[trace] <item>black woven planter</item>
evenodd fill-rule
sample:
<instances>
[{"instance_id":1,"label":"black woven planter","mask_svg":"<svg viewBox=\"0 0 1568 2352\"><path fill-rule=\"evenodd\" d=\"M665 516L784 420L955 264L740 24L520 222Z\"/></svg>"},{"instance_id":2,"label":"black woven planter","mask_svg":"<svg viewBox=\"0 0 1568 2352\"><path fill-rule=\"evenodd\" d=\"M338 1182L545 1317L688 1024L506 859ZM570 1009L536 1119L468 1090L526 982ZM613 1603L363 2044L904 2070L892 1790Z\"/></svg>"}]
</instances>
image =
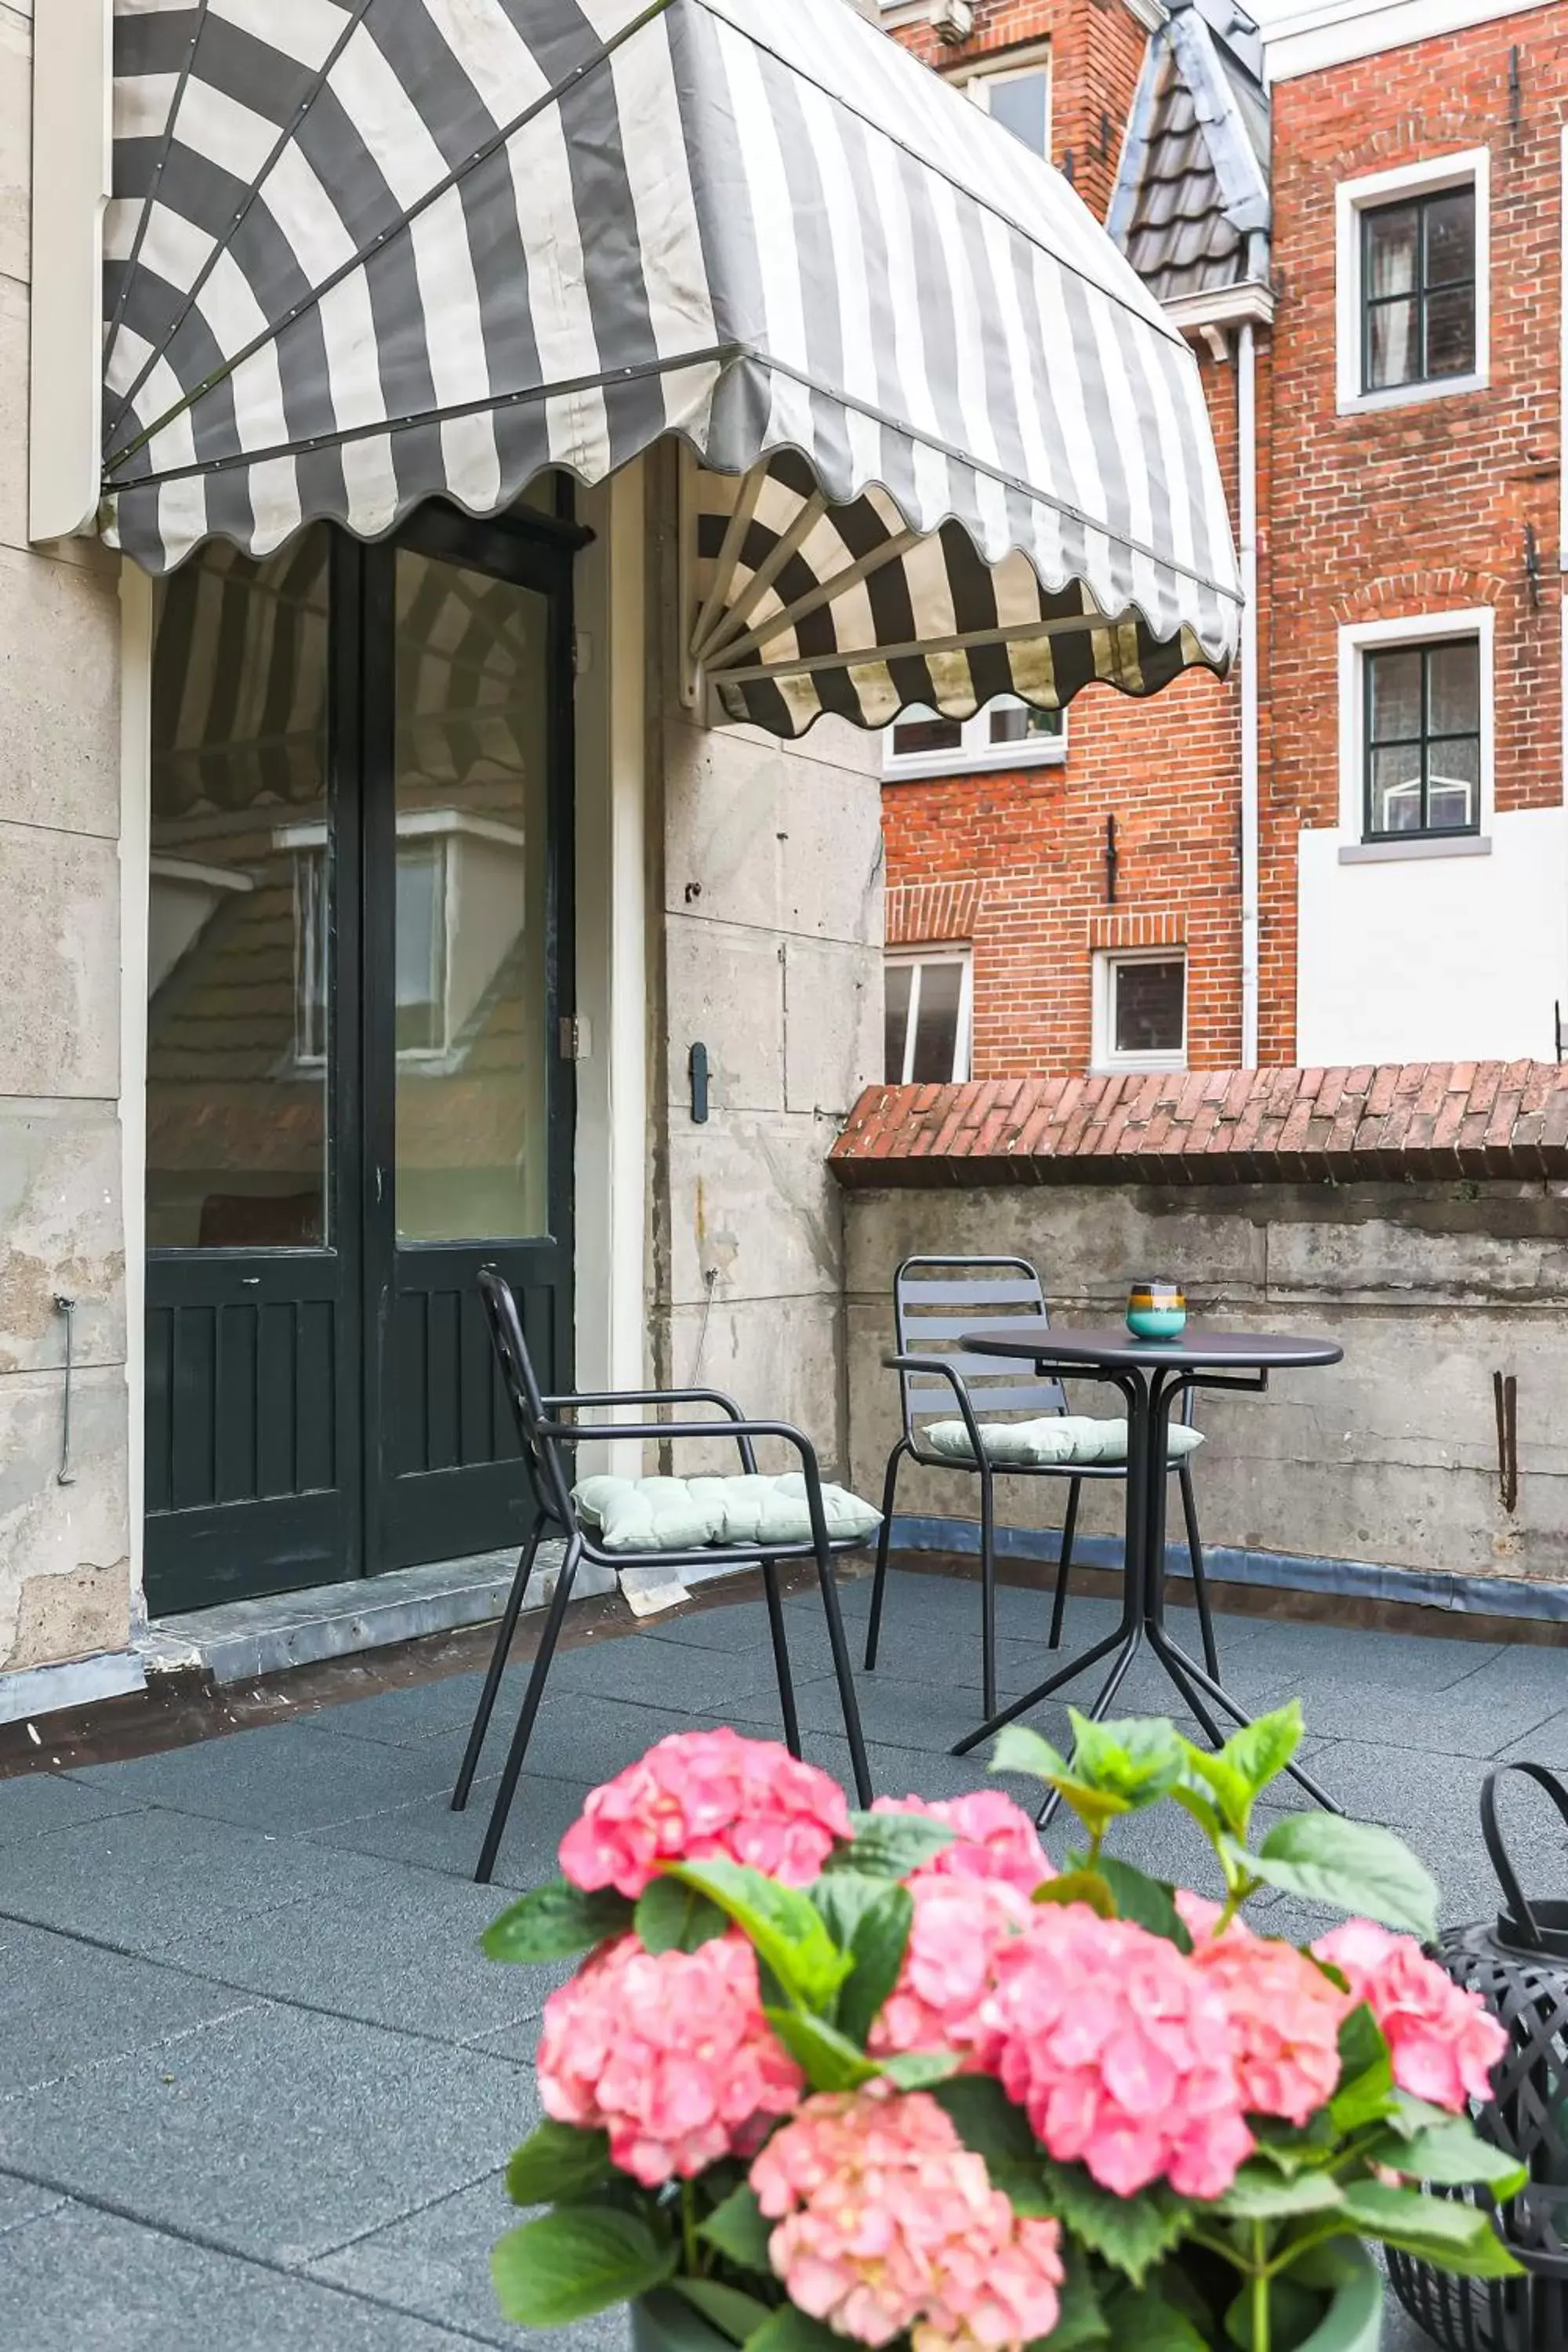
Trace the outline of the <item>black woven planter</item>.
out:
<instances>
[{"instance_id":1,"label":"black woven planter","mask_svg":"<svg viewBox=\"0 0 1568 2352\"><path fill-rule=\"evenodd\" d=\"M1494 2097L1474 2116L1481 2136L1530 2167L1530 2183L1499 2215L1500 2232L1528 2276L1504 2282L1455 2278L1390 2250L1388 2267L1399 2301L1444 2352L1563 2352L1568 2346L1568 1901L1530 1902L1523 1895L1500 1832L1495 1803L1500 1772L1489 1776L1480 1799L1483 1835L1505 1899L1497 1920L1447 1932L1437 1956L1454 1981L1479 1993L1510 2036L1510 2049L1494 2074ZM1568 1790L1543 1766L1521 1764L1502 1769L1521 1771L1545 1790L1568 1824Z\"/></svg>"}]
</instances>

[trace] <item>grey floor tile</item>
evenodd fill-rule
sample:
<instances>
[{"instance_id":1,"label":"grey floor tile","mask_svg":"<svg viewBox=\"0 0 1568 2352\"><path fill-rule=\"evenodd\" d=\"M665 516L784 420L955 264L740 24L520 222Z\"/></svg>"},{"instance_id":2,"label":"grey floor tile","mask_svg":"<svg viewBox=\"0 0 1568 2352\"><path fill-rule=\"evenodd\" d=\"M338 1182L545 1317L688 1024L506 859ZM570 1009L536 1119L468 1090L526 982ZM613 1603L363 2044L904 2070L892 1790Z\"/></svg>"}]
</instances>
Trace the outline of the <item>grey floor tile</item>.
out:
<instances>
[{"instance_id":1,"label":"grey floor tile","mask_svg":"<svg viewBox=\"0 0 1568 2352\"><path fill-rule=\"evenodd\" d=\"M383 1862L358 1874L353 1891L319 1895L257 1918L228 1918L170 1940L163 1955L224 1984L451 2042L470 2042L536 2012L549 1985L536 1988L535 1973L487 1960L478 1948L482 1932L506 1906L506 1895L460 1878ZM0 2081L4 2081L5 2053L0 2049Z\"/></svg>"},{"instance_id":2,"label":"grey floor tile","mask_svg":"<svg viewBox=\"0 0 1568 2352\"><path fill-rule=\"evenodd\" d=\"M321 2283L292 2278L71 2201L5 2241L3 2341L31 2352L452 2352L471 2339L399 2310L381 2307Z\"/></svg>"},{"instance_id":3,"label":"grey floor tile","mask_svg":"<svg viewBox=\"0 0 1568 2352\"><path fill-rule=\"evenodd\" d=\"M37 2220L58 2209L65 2200L61 2192L16 2177L0 2174L0 2235Z\"/></svg>"},{"instance_id":4,"label":"grey floor tile","mask_svg":"<svg viewBox=\"0 0 1568 2352\"><path fill-rule=\"evenodd\" d=\"M476 1785L467 1811L454 1814L445 1795L364 1819L330 1825L311 1833L309 1843L319 1853L388 1859L470 1880L477 1864L496 1787L494 1779ZM589 1790L553 1777L525 1773L517 1790L496 1873L497 1887L520 1888L536 1885L556 1874L559 1842L580 1813Z\"/></svg>"},{"instance_id":5,"label":"grey floor tile","mask_svg":"<svg viewBox=\"0 0 1568 2352\"><path fill-rule=\"evenodd\" d=\"M294 2268L490 2171L529 2131L539 2112L528 2075L500 2059L264 2002L158 2051L105 2063L52 2086L0 2101L0 2166L244 2253Z\"/></svg>"},{"instance_id":6,"label":"grey floor tile","mask_svg":"<svg viewBox=\"0 0 1568 2352\"><path fill-rule=\"evenodd\" d=\"M631 1701L643 1706L719 1720L752 1694L777 1692L772 1653L761 1646L755 1654L726 1654L721 1657L644 1633L599 1643L559 1654L552 1667L549 1691L558 1699L563 1691Z\"/></svg>"},{"instance_id":7,"label":"grey floor tile","mask_svg":"<svg viewBox=\"0 0 1568 2352\"><path fill-rule=\"evenodd\" d=\"M426 1743L412 1748L344 1740L322 1730L308 1717L118 1765L96 1768L85 1777L89 1786L107 1776L116 1792L127 1791L162 1808L288 1834L384 1811L449 1787L457 1762Z\"/></svg>"},{"instance_id":8,"label":"grey floor tile","mask_svg":"<svg viewBox=\"0 0 1568 2352\"><path fill-rule=\"evenodd\" d=\"M497 2239L523 2218L506 2198L502 2171L321 2258L311 2266L310 2276L330 2280L384 2303L459 2326L486 2341L510 2348L527 2341L526 2332L505 2322L498 2311L490 2282L489 2253Z\"/></svg>"},{"instance_id":9,"label":"grey floor tile","mask_svg":"<svg viewBox=\"0 0 1568 2352\"><path fill-rule=\"evenodd\" d=\"M17 1842L138 1809L142 1801L105 1782L90 1786L44 1769L0 1780L0 1851Z\"/></svg>"},{"instance_id":10,"label":"grey floor tile","mask_svg":"<svg viewBox=\"0 0 1568 2352\"><path fill-rule=\"evenodd\" d=\"M88 1823L8 1849L0 1870L0 1914L88 1936L129 1950L153 1954L172 1937L225 1915L255 1915L351 1883L359 1865L349 1856L334 1856L310 1844L171 1811L147 1810Z\"/></svg>"},{"instance_id":11,"label":"grey floor tile","mask_svg":"<svg viewBox=\"0 0 1568 2352\"><path fill-rule=\"evenodd\" d=\"M106 2060L156 2044L246 2007L246 1996L226 1986L207 1984L181 1972L49 1931L0 1919L0 2099Z\"/></svg>"},{"instance_id":12,"label":"grey floor tile","mask_svg":"<svg viewBox=\"0 0 1568 2352\"><path fill-rule=\"evenodd\" d=\"M484 1681L479 1674L465 1674L323 1706L307 1717L310 1728L374 1744L421 1747L432 1740L446 1740L459 1756Z\"/></svg>"}]
</instances>

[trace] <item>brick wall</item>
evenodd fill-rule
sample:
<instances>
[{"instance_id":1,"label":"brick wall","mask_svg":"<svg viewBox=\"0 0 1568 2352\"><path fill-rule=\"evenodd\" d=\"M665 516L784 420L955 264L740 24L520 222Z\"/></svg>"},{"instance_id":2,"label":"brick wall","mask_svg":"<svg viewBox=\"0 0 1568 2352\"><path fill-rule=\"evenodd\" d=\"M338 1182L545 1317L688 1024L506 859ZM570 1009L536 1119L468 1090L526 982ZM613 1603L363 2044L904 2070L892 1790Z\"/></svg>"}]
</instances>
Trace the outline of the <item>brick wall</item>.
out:
<instances>
[{"instance_id":1,"label":"brick wall","mask_svg":"<svg viewBox=\"0 0 1568 2352\"><path fill-rule=\"evenodd\" d=\"M1123 132L1145 47L1146 33L1120 0L975 0L973 35L963 45L948 46L926 25L896 28L896 37L939 71L960 71L979 60L1005 65L1007 53L1044 43L1050 44L1052 158L1099 216L1103 217L1112 191Z\"/></svg>"},{"instance_id":2,"label":"brick wall","mask_svg":"<svg viewBox=\"0 0 1568 2352\"><path fill-rule=\"evenodd\" d=\"M1280 83L1273 91L1276 312L1273 392L1281 460L1267 509L1264 820L1264 1059L1289 1060L1295 1039L1296 835L1300 824L1332 825L1338 806L1337 624L1489 604L1496 609L1496 789L1499 812L1553 804L1563 794L1558 522L1561 375L1560 131L1568 105L1568 5L1540 9ZM1442 153L1483 146L1490 150L1491 362L1489 389L1354 415L1335 414L1335 185ZM1542 555L1539 606L1527 594L1522 537L1532 523ZM1520 121L1510 126L1509 58L1517 45L1521 59Z\"/></svg>"},{"instance_id":3,"label":"brick wall","mask_svg":"<svg viewBox=\"0 0 1568 2352\"><path fill-rule=\"evenodd\" d=\"M1098 947L1184 944L1189 961L1189 1057L1195 1067L1233 1065L1240 1052L1239 898L1237 812L1239 747L1237 688L1199 672L1147 702L1132 702L1108 688L1089 688L1069 709L1066 764L1020 772L889 784L883 796L890 902L899 910L900 944L919 940L924 908L950 923L923 936L952 940L950 896L922 886L984 881L973 896L975 1076L1087 1066L1090 1053L1093 952ZM1106 209L1148 35L1120 0L977 0L973 38L950 48L925 26L906 28L899 37L940 71L1048 39L1052 50L1052 158L1100 216ZM1235 371L1205 357L1203 366L1222 465L1235 499ZM1115 906L1107 899L1106 820L1116 818L1119 864Z\"/></svg>"},{"instance_id":4,"label":"brick wall","mask_svg":"<svg viewBox=\"0 0 1568 2352\"><path fill-rule=\"evenodd\" d=\"M1499 813L1555 805L1563 796L1559 533L1561 267L1560 130L1568 114L1568 0L1556 5L1280 83L1273 91L1276 323L1258 351L1260 845L1260 1060L1288 1066L1297 1054L1298 833L1338 822L1340 624L1489 604L1495 611L1496 800ZM976 1076L1086 1067L1089 1055L1092 954L1109 913L1148 919L1189 951L1189 1061L1221 1067L1239 1058L1239 716L1237 689L1196 676L1144 706L1091 688L1070 710L1066 769L891 786L883 794L890 884L983 880L974 927ZM1335 188L1341 181L1479 145L1490 150L1490 382L1488 389L1341 417L1335 406ZM1123 121L1144 36L1123 8L979 1L975 38L961 52L910 39L937 63L1048 36L1053 43L1055 160L1087 158L1086 122L1114 90ZM1235 514L1235 372L1203 356L1211 416ZM1117 908L1106 906L1104 842L1107 815L1117 816L1121 860ZM1115 163L1079 172L1079 189L1104 209ZM1527 523L1540 550L1539 602L1531 602L1522 562ZM1520 120L1510 122L1509 57L1520 47Z\"/></svg>"},{"instance_id":5,"label":"brick wall","mask_svg":"<svg viewBox=\"0 0 1568 2352\"><path fill-rule=\"evenodd\" d=\"M882 796L890 892L910 889L900 909L902 942L920 937L910 918L932 882L978 882L973 921L975 1076L1087 1066L1090 1055L1092 953L1098 947L1180 943L1187 948L1189 1056L1194 1067L1234 1066L1240 1053L1237 687L1200 672L1184 677L1160 696L1138 703L1101 687L1082 693L1068 710L1066 762L1024 772L888 783ZM1203 363L1223 467L1235 496L1235 371L1205 358ZM1107 898L1106 819L1116 817L1119 859L1115 906Z\"/></svg>"}]
</instances>

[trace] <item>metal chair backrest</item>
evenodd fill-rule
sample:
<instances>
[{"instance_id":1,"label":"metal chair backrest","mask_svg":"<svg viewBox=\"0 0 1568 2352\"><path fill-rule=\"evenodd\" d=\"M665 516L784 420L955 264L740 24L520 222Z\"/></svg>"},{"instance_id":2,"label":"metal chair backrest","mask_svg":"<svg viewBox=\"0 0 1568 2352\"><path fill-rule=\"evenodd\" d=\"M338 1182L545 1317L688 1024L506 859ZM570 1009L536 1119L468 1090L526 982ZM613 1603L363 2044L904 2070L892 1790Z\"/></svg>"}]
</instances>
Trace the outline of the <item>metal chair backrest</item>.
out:
<instances>
[{"instance_id":1,"label":"metal chair backrest","mask_svg":"<svg viewBox=\"0 0 1568 2352\"><path fill-rule=\"evenodd\" d=\"M893 1290L897 1353L940 1357L963 1378L979 1416L1020 1412L1037 1416L1068 1412L1068 1398L1060 1381L1037 1377L1008 1360L957 1349L961 1336L995 1319L1021 1318L1049 1322L1048 1307L1038 1274L1028 1261L1016 1257L919 1257L907 1259L897 1270ZM904 1370L900 1373L905 1437L917 1449L919 1423L955 1417L959 1410L951 1383L939 1376Z\"/></svg>"},{"instance_id":2,"label":"metal chair backrest","mask_svg":"<svg viewBox=\"0 0 1568 2352\"><path fill-rule=\"evenodd\" d=\"M539 1509L570 1534L577 1532L575 1508L570 1496L574 1480L569 1450L560 1439L546 1435L547 1410L531 1362L512 1287L494 1266L484 1266L477 1278L498 1364L513 1416L534 1501Z\"/></svg>"}]
</instances>

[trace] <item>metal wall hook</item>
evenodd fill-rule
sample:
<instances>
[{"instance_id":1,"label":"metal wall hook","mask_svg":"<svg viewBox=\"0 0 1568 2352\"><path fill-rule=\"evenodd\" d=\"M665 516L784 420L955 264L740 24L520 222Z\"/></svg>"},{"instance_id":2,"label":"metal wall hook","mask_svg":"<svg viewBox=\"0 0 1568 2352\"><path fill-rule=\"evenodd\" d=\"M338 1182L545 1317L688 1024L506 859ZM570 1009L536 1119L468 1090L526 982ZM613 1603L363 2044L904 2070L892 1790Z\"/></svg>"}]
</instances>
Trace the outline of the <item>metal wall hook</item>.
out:
<instances>
[{"instance_id":1,"label":"metal wall hook","mask_svg":"<svg viewBox=\"0 0 1568 2352\"><path fill-rule=\"evenodd\" d=\"M55 1307L64 1316L66 1324L61 1452L56 1483L63 1486L75 1483L75 1473L71 1464L71 1395L74 1363L74 1317L77 1302L74 1297L57 1293L54 1301Z\"/></svg>"}]
</instances>

